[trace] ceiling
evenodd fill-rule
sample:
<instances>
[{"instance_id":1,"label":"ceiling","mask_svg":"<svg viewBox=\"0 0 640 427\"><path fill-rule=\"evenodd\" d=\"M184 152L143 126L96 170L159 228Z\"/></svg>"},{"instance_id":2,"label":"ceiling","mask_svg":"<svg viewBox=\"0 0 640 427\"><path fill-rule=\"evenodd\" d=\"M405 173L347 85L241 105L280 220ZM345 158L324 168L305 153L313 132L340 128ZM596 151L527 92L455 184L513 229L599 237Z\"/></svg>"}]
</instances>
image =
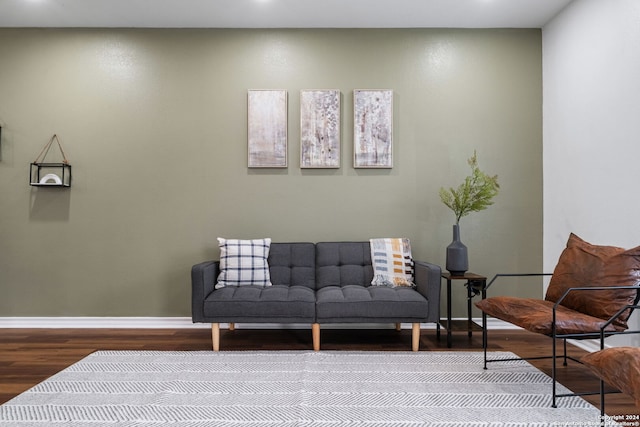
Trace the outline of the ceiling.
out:
<instances>
[{"instance_id":1,"label":"ceiling","mask_svg":"<svg viewBox=\"0 0 640 427\"><path fill-rule=\"evenodd\" d=\"M433 27L468 28L541 28L573 0L0 0L0 27L90 27L199 28L410 28Z\"/></svg>"}]
</instances>

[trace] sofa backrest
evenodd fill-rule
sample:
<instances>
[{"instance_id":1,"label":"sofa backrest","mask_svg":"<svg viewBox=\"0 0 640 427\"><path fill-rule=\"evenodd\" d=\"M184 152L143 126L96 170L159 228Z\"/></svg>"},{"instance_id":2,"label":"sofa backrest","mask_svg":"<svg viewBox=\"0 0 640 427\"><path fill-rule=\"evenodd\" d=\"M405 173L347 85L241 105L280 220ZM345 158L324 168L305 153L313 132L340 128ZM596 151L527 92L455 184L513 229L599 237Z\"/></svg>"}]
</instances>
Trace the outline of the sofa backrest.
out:
<instances>
[{"instance_id":1,"label":"sofa backrest","mask_svg":"<svg viewBox=\"0 0 640 427\"><path fill-rule=\"evenodd\" d=\"M318 289L328 286L345 286L350 285L369 286L373 278L373 269L371 259L371 254L369 242L320 242L315 245L316 253L316 285Z\"/></svg>"},{"instance_id":2,"label":"sofa backrest","mask_svg":"<svg viewBox=\"0 0 640 427\"><path fill-rule=\"evenodd\" d=\"M271 243L268 260L271 281L273 285L300 286L305 286L315 290L315 261L316 257L315 250L315 245L312 243Z\"/></svg>"}]
</instances>

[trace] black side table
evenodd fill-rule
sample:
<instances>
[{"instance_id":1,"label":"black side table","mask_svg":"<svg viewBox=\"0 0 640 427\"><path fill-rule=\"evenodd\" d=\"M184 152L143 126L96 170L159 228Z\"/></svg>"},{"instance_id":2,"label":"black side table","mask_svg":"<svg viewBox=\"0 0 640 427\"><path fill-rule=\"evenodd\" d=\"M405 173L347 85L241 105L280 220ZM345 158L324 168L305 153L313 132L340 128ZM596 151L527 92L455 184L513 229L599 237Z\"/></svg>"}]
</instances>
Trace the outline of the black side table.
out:
<instances>
[{"instance_id":1,"label":"black side table","mask_svg":"<svg viewBox=\"0 0 640 427\"><path fill-rule=\"evenodd\" d=\"M452 348L452 331L467 331L470 338L472 335L472 331L482 331L483 327L472 320L472 298L481 292L482 299L486 299L486 277L473 273L467 272L463 275L454 276L447 272L442 272L440 277L446 280L447 284L447 320L441 319L437 326L437 338L440 339L440 327L441 325L447 329L447 347ZM462 280L466 281L465 285L467 288L467 309L468 315L467 320L459 320L453 321L451 313L451 285L454 280Z\"/></svg>"}]
</instances>

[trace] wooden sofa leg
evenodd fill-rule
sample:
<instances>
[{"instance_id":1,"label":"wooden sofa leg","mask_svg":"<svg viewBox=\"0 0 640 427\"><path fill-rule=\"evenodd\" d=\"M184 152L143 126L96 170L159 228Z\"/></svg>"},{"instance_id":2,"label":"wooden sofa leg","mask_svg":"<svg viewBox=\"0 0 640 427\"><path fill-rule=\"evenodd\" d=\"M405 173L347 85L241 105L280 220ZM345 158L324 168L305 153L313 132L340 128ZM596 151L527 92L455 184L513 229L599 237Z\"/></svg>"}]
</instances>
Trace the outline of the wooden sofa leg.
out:
<instances>
[{"instance_id":1,"label":"wooden sofa leg","mask_svg":"<svg viewBox=\"0 0 640 427\"><path fill-rule=\"evenodd\" d=\"M412 326L412 351L416 352L419 350L420 334L420 323L413 323Z\"/></svg>"},{"instance_id":2,"label":"wooden sofa leg","mask_svg":"<svg viewBox=\"0 0 640 427\"><path fill-rule=\"evenodd\" d=\"M320 349L320 326L318 323L314 323L313 325L312 323L312 335L313 347L314 351L319 351Z\"/></svg>"},{"instance_id":3,"label":"wooden sofa leg","mask_svg":"<svg viewBox=\"0 0 640 427\"><path fill-rule=\"evenodd\" d=\"M229 328L228 326L229 331L234 331L235 329L235 323L229 323Z\"/></svg>"},{"instance_id":4,"label":"wooden sofa leg","mask_svg":"<svg viewBox=\"0 0 640 427\"><path fill-rule=\"evenodd\" d=\"M396 331L401 331L402 324L400 323L396 323L395 325Z\"/></svg>"},{"instance_id":5,"label":"wooden sofa leg","mask_svg":"<svg viewBox=\"0 0 640 427\"><path fill-rule=\"evenodd\" d=\"M212 337L213 351L217 352L220 348L220 327L219 323L212 323Z\"/></svg>"}]
</instances>

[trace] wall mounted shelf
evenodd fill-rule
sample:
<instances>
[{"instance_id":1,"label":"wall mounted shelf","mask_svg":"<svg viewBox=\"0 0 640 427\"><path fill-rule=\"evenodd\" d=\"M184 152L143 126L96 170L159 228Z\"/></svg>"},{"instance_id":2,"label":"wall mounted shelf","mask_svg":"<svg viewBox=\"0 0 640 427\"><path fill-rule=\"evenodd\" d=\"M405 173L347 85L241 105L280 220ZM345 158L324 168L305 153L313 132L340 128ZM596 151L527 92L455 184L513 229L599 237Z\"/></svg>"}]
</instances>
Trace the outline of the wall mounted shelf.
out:
<instances>
[{"instance_id":1,"label":"wall mounted shelf","mask_svg":"<svg viewBox=\"0 0 640 427\"><path fill-rule=\"evenodd\" d=\"M71 187L71 165L64 163L35 163L31 163L30 172L30 186L55 187Z\"/></svg>"},{"instance_id":2,"label":"wall mounted shelf","mask_svg":"<svg viewBox=\"0 0 640 427\"><path fill-rule=\"evenodd\" d=\"M71 165L69 164L61 144L55 133L44 147L34 162L30 163L30 185L42 187L71 187ZM44 161L54 141L56 142L63 158L62 162L56 163Z\"/></svg>"}]
</instances>

